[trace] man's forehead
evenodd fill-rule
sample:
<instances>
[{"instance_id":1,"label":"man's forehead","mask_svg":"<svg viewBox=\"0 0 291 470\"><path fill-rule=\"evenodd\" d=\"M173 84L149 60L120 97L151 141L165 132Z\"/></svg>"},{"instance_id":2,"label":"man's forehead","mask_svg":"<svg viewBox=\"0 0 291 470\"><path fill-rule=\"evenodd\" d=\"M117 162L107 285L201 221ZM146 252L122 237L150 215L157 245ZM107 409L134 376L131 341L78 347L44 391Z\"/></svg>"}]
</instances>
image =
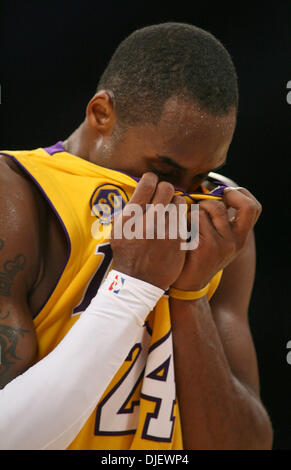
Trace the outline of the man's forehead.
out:
<instances>
[{"instance_id":1,"label":"man's forehead","mask_svg":"<svg viewBox=\"0 0 291 470\"><path fill-rule=\"evenodd\" d=\"M211 114L201 107L197 102L186 100L180 97L175 96L168 99L165 103L158 123L158 127L163 133L171 135L176 138L180 136L184 138L195 136L197 137L202 136L207 137L210 133L216 137L227 137L233 134L236 122L236 111L233 109L225 115L219 116Z\"/></svg>"},{"instance_id":2,"label":"man's forehead","mask_svg":"<svg viewBox=\"0 0 291 470\"><path fill-rule=\"evenodd\" d=\"M129 128L124 137L125 152L140 157L158 158L158 156L167 157L182 167L189 169L197 166L197 171L201 169L205 171L210 168L215 168L224 162L233 134L235 126L235 111L226 116L219 117L211 115L194 103L189 103L177 98L170 98L165 104L159 120L157 124L149 123L138 124Z\"/></svg>"}]
</instances>

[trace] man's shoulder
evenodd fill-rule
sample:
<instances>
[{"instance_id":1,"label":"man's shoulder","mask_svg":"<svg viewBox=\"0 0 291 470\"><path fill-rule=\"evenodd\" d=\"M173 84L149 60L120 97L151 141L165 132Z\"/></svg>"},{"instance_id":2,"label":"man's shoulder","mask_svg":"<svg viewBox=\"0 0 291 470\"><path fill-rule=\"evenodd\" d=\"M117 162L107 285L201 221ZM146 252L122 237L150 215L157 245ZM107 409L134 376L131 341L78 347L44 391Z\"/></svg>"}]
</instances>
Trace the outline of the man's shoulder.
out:
<instances>
[{"instance_id":1,"label":"man's shoulder","mask_svg":"<svg viewBox=\"0 0 291 470\"><path fill-rule=\"evenodd\" d=\"M25 174L13 159L10 155L4 152L2 153L0 150L0 157L1 173L5 172L6 177L13 179L15 175L18 175L22 177L27 181L29 180Z\"/></svg>"},{"instance_id":2,"label":"man's shoulder","mask_svg":"<svg viewBox=\"0 0 291 470\"><path fill-rule=\"evenodd\" d=\"M0 174L1 182L5 184L6 188L10 191L17 190L17 192L22 192L24 197L33 197L34 199L38 199L37 195L36 186L32 179L28 175L14 159L12 154L10 155L7 153L0 151Z\"/></svg>"},{"instance_id":3,"label":"man's shoulder","mask_svg":"<svg viewBox=\"0 0 291 470\"><path fill-rule=\"evenodd\" d=\"M23 223L25 224L27 214L33 215L34 221L34 227L37 228L38 224L39 214L42 206L38 191L34 183L15 161L7 155L0 153L0 195L3 202L1 205L1 212L8 210L9 214L13 210L14 215L18 220L23 219Z\"/></svg>"}]
</instances>

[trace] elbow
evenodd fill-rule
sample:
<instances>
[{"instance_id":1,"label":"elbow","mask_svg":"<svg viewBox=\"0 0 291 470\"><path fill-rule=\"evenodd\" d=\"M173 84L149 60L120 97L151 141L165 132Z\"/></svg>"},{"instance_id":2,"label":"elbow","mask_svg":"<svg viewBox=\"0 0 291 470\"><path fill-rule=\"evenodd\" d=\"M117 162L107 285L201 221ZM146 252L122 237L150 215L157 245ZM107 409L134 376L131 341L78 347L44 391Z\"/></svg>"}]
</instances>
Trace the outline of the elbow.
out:
<instances>
[{"instance_id":1,"label":"elbow","mask_svg":"<svg viewBox=\"0 0 291 470\"><path fill-rule=\"evenodd\" d=\"M256 416L253 435L256 446L253 450L271 450L273 446L273 439L274 435L271 420L269 416L267 411L261 401L257 404L256 411L255 416Z\"/></svg>"},{"instance_id":2,"label":"elbow","mask_svg":"<svg viewBox=\"0 0 291 470\"><path fill-rule=\"evenodd\" d=\"M245 443L242 450L271 450L273 446L273 437L274 437L272 424L270 419L265 409L258 419L256 425L252 426L252 431L246 433L245 438ZM242 449L242 445L238 448Z\"/></svg>"},{"instance_id":3,"label":"elbow","mask_svg":"<svg viewBox=\"0 0 291 470\"><path fill-rule=\"evenodd\" d=\"M260 440L258 450L271 450L273 446L273 440L274 436L273 429L270 418L269 418L267 414L266 415L264 427L264 428L261 432Z\"/></svg>"},{"instance_id":4,"label":"elbow","mask_svg":"<svg viewBox=\"0 0 291 470\"><path fill-rule=\"evenodd\" d=\"M273 446L273 440L274 436L272 422L266 409L259 396L253 392L249 387L248 389L248 401L246 399L244 411L241 415L241 425L239 434L242 433L243 435L239 449L252 450L271 450Z\"/></svg>"},{"instance_id":5,"label":"elbow","mask_svg":"<svg viewBox=\"0 0 291 470\"><path fill-rule=\"evenodd\" d=\"M236 428L237 432L234 432L228 450L271 450L273 446L273 429L272 424L267 412L261 403L254 409L253 408L252 418L245 421L241 421L241 425Z\"/></svg>"}]
</instances>

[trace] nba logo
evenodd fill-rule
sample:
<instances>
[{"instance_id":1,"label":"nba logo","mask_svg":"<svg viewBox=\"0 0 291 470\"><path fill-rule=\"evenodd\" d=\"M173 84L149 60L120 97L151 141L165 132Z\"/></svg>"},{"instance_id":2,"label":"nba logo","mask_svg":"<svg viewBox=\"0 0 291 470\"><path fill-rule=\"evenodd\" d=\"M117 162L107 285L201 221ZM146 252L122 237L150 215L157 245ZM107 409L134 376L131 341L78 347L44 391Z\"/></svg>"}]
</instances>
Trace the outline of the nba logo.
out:
<instances>
[{"instance_id":1,"label":"nba logo","mask_svg":"<svg viewBox=\"0 0 291 470\"><path fill-rule=\"evenodd\" d=\"M126 280L117 274L114 279L112 283L110 285L108 289L109 290L114 292L112 293L118 294L123 285L125 281Z\"/></svg>"}]
</instances>

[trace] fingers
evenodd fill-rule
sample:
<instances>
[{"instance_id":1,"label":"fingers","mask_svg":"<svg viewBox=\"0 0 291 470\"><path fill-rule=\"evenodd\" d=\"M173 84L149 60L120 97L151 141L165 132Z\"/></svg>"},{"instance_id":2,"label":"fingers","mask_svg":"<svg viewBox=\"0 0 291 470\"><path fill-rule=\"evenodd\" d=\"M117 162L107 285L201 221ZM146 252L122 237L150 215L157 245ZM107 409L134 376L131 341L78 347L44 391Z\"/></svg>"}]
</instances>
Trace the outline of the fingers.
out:
<instances>
[{"instance_id":1,"label":"fingers","mask_svg":"<svg viewBox=\"0 0 291 470\"><path fill-rule=\"evenodd\" d=\"M174 196L174 192L175 192L174 186L167 182L162 181L158 183L152 202L152 204L156 205L157 204L162 204L166 206L171 202Z\"/></svg>"},{"instance_id":2,"label":"fingers","mask_svg":"<svg viewBox=\"0 0 291 470\"><path fill-rule=\"evenodd\" d=\"M174 197L175 187L167 182L159 182L157 176L152 173L145 173L138 184L131 198L124 208L120 216L115 219L115 227L119 228L135 215L135 230L138 225L140 230L139 235L139 239L144 229L151 239L158 232L164 231L168 234L174 227L169 227L170 219L172 226L175 215L173 211L178 203L186 203L182 197ZM146 228L143 227L145 223ZM170 218L170 212L172 217Z\"/></svg>"},{"instance_id":3,"label":"fingers","mask_svg":"<svg viewBox=\"0 0 291 470\"><path fill-rule=\"evenodd\" d=\"M157 175L153 173L148 172L143 175L138 184L128 204L137 204L141 206L145 213L146 208L146 204L161 204L166 205L170 203L174 195L174 186L167 182L159 182Z\"/></svg>"},{"instance_id":4,"label":"fingers","mask_svg":"<svg viewBox=\"0 0 291 470\"><path fill-rule=\"evenodd\" d=\"M137 185L131 198L127 204L139 204L145 212L146 204L150 203L155 193L158 182L158 176L153 173L145 173L142 177Z\"/></svg>"},{"instance_id":5,"label":"fingers","mask_svg":"<svg viewBox=\"0 0 291 470\"><path fill-rule=\"evenodd\" d=\"M246 196L257 204L261 209L261 205L259 202L252 193L245 188L243 187L228 187L224 189L224 195L225 195L232 191L238 191Z\"/></svg>"},{"instance_id":6,"label":"fingers","mask_svg":"<svg viewBox=\"0 0 291 470\"><path fill-rule=\"evenodd\" d=\"M261 214L262 210L262 206L259 201L255 198L253 194L245 188L241 187L237 187L239 188L235 188L239 191L253 201L256 207L255 223L256 223Z\"/></svg>"},{"instance_id":7,"label":"fingers","mask_svg":"<svg viewBox=\"0 0 291 470\"><path fill-rule=\"evenodd\" d=\"M233 240L238 249L243 245L248 234L255 224L261 212L261 205L253 195L245 188L232 188L230 187L225 189L222 201L208 199L199 202L201 228L207 237L215 232L224 239L229 241ZM142 177L135 190L132 197L127 205L135 204L141 207L143 215L146 212L147 204L152 204L151 210L155 210L153 206L161 205L165 207L172 203L177 209L180 204L186 204L182 196L174 196L175 191L173 185L165 181L159 182L158 177L152 173L145 173ZM123 212L125 216L128 215L125 207ZM185 223L187 223L186 211L185 213ZM169 214L172 208L169 207ZM165 218L168 219L167 213Z\"/></svg>"},{"instance_id":8,"label":"fingers","mask_svg":"<svg viewBox=\"0 0 291 470\"><path fill-rule=\"evenodd\" d=\"M175 206L176 221L177 227L178 228L179 227L178 231L177 229L177 234L179 238L185 240L187 237L187 230L188 218L190 223L190 215L191 217L190 211L188 214L187 207L187 203L186 205L185 200L182 196L178 195L173 197L172 201L172 205L173 211ZM171 220L170 215L169 213L169 221Z\"/></svg>"},{"instance_id":9,"label":"fingers","mask_svg":"<svg viewBox=\"0 0 291 470\"><path fill-rule=\"evenodd\" d=\"M260 215L262 209L261 205L253 195L249 191L244 188L226 188L224 191L223 201L227 206L235 209L236 213L231 225L233 232L239 236L244 237L248 231L252 229Z\"/></svg>"},{"instance_id":10,"label":"fingers","mask_svg":"<svg viewBox=\"0 0 291 470\"><path fill-rule=\"evenodd\" d=\"M225 188L222 201L208 200L201 201L199 204L200 211L205 211L200 213L200 220L201 232L206 238L211 233L212 229L222 236L224 240L235 243L236 250L240 250L244 245L246 239L250 231L255 224L261 212L261 205L253 195L246 188Z\"/></svg>"},{"instance_id":11,"label":"fingers","mask_svg":"<svg viewBox=\"0 0 291 470\"><path fill-rule=\"evenodd\" d=\"M208 215L209 221L212 225L215 230L224 238L231 238L231 226L229 222L229 216L228 218L227 208L222 201L212 200L204 200L199 203L199 210L205 211ZM203 217L203 214L200 215Z\"/></svg>"}]
</instances>

